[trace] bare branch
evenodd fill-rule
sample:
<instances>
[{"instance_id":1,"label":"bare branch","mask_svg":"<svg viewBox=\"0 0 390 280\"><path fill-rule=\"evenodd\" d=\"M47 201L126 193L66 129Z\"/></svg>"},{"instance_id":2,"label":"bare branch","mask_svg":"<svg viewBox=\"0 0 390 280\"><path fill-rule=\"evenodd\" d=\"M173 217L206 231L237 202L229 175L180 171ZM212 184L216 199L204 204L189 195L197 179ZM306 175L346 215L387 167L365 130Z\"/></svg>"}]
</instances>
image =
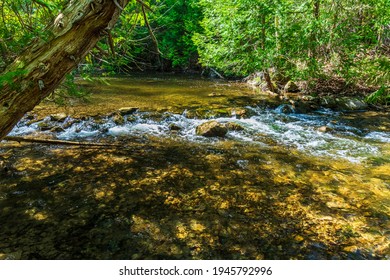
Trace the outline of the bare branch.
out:
<instances>
[{"instance_id":1,"label":"bare branch","mask_svg":"<svg viewBox=\"0 0 390 280\"><path fill-rule=\"evenodd\" d=\"M141 0L136 0L136 2L137 2L150 11L153 12L153 11L150 6L146 4Z\"/></svg>"},{"instance_id":2,"label":"bare branch","mask_svg":"<svg viewBox=\"0 0 390 280\"><path fill-rule=\"evenodd\" d=\"M117 0L113 0L114 3L122 12L124 8L120 6L120 5Z\"/></svg>"}]
</instances>

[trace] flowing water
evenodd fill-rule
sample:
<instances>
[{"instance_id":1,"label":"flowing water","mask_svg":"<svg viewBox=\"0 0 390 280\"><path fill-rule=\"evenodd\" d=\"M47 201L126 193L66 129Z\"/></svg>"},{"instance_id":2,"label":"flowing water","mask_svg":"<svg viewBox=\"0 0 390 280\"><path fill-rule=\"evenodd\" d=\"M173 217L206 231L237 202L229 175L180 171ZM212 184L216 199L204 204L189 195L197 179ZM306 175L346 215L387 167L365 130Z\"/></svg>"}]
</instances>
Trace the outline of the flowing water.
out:
<instances>
[{"instance_id":1,"label":"flowing water","mask_svg":"<svg viewBox=\"0 0 390 280\"><path fill-rule=\"evenodd\" d=\"M108 85L85 84L92 93L89 103L57 108L53 105L43 104L21 121L10 135L17 136L111 144L111 146L67 146L3 142L0 146L1 179L0 184L0 258L34 259L390 259L390 122L388 113L364 112L338 112L322 109L306 114L296 113L292 107L266 95L238 84L164 75L156 77L111 78ZM196 134L196 127L212 119L230 127L225 137L204 137ZM52 114L64 112L60 119Z\"/></svg>"}]
</instances>

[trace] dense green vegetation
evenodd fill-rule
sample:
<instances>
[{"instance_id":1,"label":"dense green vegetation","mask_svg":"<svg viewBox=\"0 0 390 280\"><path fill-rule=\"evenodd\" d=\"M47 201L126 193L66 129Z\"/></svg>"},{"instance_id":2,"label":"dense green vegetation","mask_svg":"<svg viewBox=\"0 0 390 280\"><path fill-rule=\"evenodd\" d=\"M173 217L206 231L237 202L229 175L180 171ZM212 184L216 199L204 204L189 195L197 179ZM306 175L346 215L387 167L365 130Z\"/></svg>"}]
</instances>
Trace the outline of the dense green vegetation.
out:
<instances>
[{"instance_id":1,"label":"dense green vegetation","mask_svg":"<svg viewBox=\"0 0 390 280\"><path fill-rule=\"evenodd\" d=\"M301 89L321 90L321 86L330 84L333 92L347 91L357 85L371 94L367 101L387 103L389 99L390 62L389 58L390 24L390 3L386 0L340 0L212 0L159 0L139 1L133 0L128 4L115 28L92 50L78 69L80 73L112 75L125 74L134 71L155 70L166 71L177 70L182 71L212 68L225 76L244 77L254 73L270 74L276 90L290 80L300 82ZM4 69L29 42L46 36L45 27L53 22L56 16L69 1L16 0L18 1L1 1L0 40L0 70Z\"/></svg>"},{"instance_id":2,"label":"dense green vegetation","mask_svg":"<svg viewBox=\"0 0 390 280\"><path fill-rule=\"evenodd\" d=\"M247 75L256 71L264 71L272 69L285 77L289 77L294 80L311 81L315 79L343 79L348 83L362 83L366 85L383 85L389 81L389 19L390 6L388 1L335 1L331 0L319 1L293 1L285 0L263 1L251 1L219 0L215 1L201 0L199 2L203 8L204 18L202 22L203 32L195 35L195 41L199 49L201 61L204 65L210 65L232 75Z\"/></svg>"},{"instance_id":3,"label":"dense green vegetation","mask_svg":"<svg viewBox=\"0 0 390 280\"><path fill-rule=\"evenodd\" d=\"M0 0L0 260L5 259L243 259L390 259L390 105L390 0L54 0ZM249 82L253 88L226 79Z\"/></svg>"}]
</instances>

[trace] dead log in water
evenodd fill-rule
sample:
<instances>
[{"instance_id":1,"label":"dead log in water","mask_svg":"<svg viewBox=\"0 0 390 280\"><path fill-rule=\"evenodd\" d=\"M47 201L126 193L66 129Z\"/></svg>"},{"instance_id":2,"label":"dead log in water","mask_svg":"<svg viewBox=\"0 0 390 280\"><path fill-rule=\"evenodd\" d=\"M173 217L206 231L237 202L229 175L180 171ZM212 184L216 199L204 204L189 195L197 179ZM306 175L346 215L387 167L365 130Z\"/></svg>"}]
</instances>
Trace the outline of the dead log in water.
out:
<instances>
[{"instance_id":1,"label":"dead log in water","mask_svg":"<svg viewBox=\"0 0 390 280\"><path fill-rule=\"evenodd\" d=\"M36 143L43 144L56 145L77 146L99 147L122 147L123 145L107 143L96 143L88 142L68 141L64 140L46 139L31 138L15 136L7 136L2 140L8 141L21 142Z\"/></svg>"}]
</instances>

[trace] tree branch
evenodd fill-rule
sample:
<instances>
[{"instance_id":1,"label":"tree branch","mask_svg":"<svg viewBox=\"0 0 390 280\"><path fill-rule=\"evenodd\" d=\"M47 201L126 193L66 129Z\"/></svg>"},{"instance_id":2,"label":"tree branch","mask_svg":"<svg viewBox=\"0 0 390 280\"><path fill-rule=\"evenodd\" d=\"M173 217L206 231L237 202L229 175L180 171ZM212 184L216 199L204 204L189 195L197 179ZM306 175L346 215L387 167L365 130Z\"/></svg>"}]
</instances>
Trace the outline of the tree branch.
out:
<instances>
[{"instance_id":1,"label":"tree branch","mask_svg":"<svg viewBox=\"0 0 390 280\"><path fill-rule=\"evenodd\" d=\"M78 146L100 147L119 147L123 145L104 143L94 143L86 142L66 141L62 140L44 139L29 138L23 137L11 136L7 136L3 138L3 140L10 141L19 142L37 143L44 144L57 145Z\"/></svg>"},{"instance_id":2,"label":"tree branch","mask_svg":"<svg viewBox=\"0 0 390 280\"><path fill-rule=\"evenodd\" d=\"M113 0L114 3L122 12L124 8L120 6L120 5L117 0Z\"/></svg>"},{"instance_id":3,"label":"tree branch","mask_svg":"<svg viewBox=\"0 0 390 280\"><path fill-rule=\"evenodd\" d=\"M137 2L141 5L146 8L150 11L153 12L153 11L150 6L146 4L141 0L136 0L136 2Z\"/></svg>"}]
</instances>

